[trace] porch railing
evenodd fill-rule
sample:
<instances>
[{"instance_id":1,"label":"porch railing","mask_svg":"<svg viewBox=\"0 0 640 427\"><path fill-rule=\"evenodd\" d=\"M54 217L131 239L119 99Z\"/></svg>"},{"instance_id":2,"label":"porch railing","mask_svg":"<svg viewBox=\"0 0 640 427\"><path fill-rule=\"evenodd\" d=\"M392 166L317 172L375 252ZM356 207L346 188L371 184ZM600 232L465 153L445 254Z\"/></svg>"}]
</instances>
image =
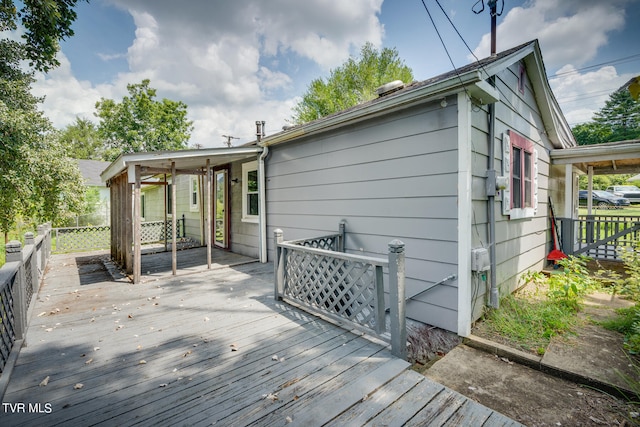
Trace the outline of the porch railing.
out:
<instances>
[{"instance_id":1,"label":"porch railing","mask_svg":"<svg viewBox=\"0 0 640 427\"><path fill-rule=\"evenodd\" d=\"M297 306L312 313L326 316L342 325L346 324L353 328L375 335L391 343L392 353L396 356L407 359L404 283L405 276L404 245L400 240L390 242L388 259L368 257L344 253L344 226L341 226L341 232L337 234L301 240L285 241L281 230L275 230L275 297ZM388 269L388 280L390 325L387 327L384 293L384 269Z\"/></svg>"},{"instance_id":2,"label":"porch railing","mask_svg":"<svg viewBox=\"0 0 640 427\"><path fill-rule=\"evenodd\" d=\"M594 215L581 215L576 219L561 219L562 231L563 250L568 254L578 255L583 254L596 259L607 260L621 260L620 251L633 249L640 236L640 216Z\"/></svg>"},{"instance_id":3,"label":"porch railing","mask_svg":"<svg viewBox=\"0 0 640 427\"><path fill-rule=\"evenodd\" d=\"M31 303L38 290L41 279L51 252L51 225L38 226L38 233L37 237L30 233L25 233L25 242L24 249L19 241L11 241L5 246L6 254L6 262L0 269L0 373L4 374L7 363L16 346L16 342L22 340L26 331L28 317L27 313ZM2 396L7 379L4 375L0 377L0 396Z\"/></svg>"},{"instance_id":4,"label":"porch railing","mask_svg":"<svg viewBox=\"0 0 640 427\"><path fill-rule=\"evenodd\" d=\"M110 248L111 230L110 226L88 226L86 227L67 227L55 229L55 252L66 252L83 251ZM149 221L141 223L142 227L141 243L144 244L162 242L170 240L172 235L172 221ZM186 237L186 219L184 213L182 217L177 219L176 233L178 238Z\"/></svg>"}]
</instances>

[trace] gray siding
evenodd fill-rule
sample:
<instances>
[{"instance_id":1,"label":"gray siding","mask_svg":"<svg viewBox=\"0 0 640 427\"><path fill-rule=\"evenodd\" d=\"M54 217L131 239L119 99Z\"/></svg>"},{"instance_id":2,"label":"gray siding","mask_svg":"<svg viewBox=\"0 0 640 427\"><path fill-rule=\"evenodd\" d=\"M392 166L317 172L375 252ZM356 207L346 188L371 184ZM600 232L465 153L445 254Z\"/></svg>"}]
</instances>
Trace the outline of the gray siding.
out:
<instances>
[{"instance_id":1,"label":"gray siding","mask_svg":"<svg viewBox=\"0 0 640 427\"><path fill-rule=\"evenodd\" d=\"M387 244L397 237L406 243L407 293L424 289L457 271L457 107L453 101L444 109L438 102L368 121L315 137L303 138L294 143L272 147L267 166L267 211L268 237L277 228L282 228L286 240L315 236L336 232L340 221L346 221L347 236L346 247L347 252L379 257L387 257ZM407 313L410 318L455 331L457 327L457 282L437 286L419 295L407 305ZM273 241L269 239L269 258L273 259Z\"/></svg>"},{"instance_id":2,"label":"gray siding","mask_svg":"<svg viewBox=\"0 0 640 427\"><path fill-rule=\"evenodd\" d=\"M496 198L495 210L496 216L496 241L497 279L501 297L520 287L519 276L530 270L539 270L544 266L549 248L550 235L549 233L548 206L549 188L558 189L558 181L564 181L561 171L554 169L555 173L550 177L550 162L548 151L552 147L544 131L544 125L529 82L527 78L524 94L518 91L519 62L497 74L496 83L502 99L496 105L496 134L495 169L500 176L502 168L502 134L511 129L533 141L538 154L538 209L534 218L520 219L511 219L507 216L502 215L502 202L500 197ZM484 187L488 160L488 137L487 108L475 109L472 117L473 177L473 228L472 247L488 247L487 214L487 202L486 191ZM472 319L479 318L487 298L486 292L488 285L480 281L472 283L475 300L472 304L473 310ZM554 204L562 203L554 194ZM561 193L558 198L563 198Z\"/></svg>"},{"instance_id":3,"label":"gray siding","mask_svg":"<svg viewBox=\"0 0 640 427\"><path fill-rule=\"evenodd\" d=\"M230 200L230 223L231 227L230 232L230 248L232 252L252 257L259 258L259 227L257 223L242 222L242 162L235 162L230 165L229 180L238 179L238 183L231 183Z\"/></svg>"}]
</instances>

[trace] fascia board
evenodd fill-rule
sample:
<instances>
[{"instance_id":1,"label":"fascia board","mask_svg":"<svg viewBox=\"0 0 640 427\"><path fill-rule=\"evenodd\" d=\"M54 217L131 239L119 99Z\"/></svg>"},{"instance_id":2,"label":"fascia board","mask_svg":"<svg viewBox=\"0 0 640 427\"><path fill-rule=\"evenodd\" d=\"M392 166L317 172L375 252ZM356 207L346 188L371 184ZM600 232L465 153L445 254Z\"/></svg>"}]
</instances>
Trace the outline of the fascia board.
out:
<instances>
[{"instance_id":1,"label":"fascia board","mask_svg":"<svg viewBox=\"0 0 640 427\"><path fill-rule=\"evenodd\" d=\"M308 136L324 132L357 122L374 118L378 116L407 108L416 104L436 99L462 91L464 87L475 84L483 80L480 72L476 70L463 74L453 76L446 80L396 96L391 96L387 99L376 102L368 106L305 124L290 131L285 131L263 139L258 145L263 146L271 146L287 142L303 136Z\"/></svg>"}]
</instances>

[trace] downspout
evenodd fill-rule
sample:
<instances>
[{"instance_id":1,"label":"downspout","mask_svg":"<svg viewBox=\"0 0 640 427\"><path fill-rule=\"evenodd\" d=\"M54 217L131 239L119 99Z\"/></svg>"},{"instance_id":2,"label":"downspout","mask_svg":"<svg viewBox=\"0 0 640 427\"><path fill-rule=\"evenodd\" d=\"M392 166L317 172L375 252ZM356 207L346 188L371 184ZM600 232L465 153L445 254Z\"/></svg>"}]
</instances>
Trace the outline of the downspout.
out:
<instances>
[{"instance_id":1,"label":"downspout","mask_svg":"<svg viewBox=\"0 0 640 427\"><path fill-rule=\"evenodd\" d=\"M259 259L261 263L267 263L267 257L266 218L266 188L265 165L265 160L269 153L269 147L264 146L262 152L258 158L258 178L260 181L258 186L259 210L258 214L259 230ZM256 138L259 146L265 135L265 121L256 121Z\"/></svg>"},{"instance_id":2,"label":"downspout","mask_svg":"<svg viewBox=\"0 0 640 427\"><path fill-rule=\"evenodd\" d=\"M489 149L487 179L487 189L488 203L487 207L488 211L488 232L489 246L490 268L490 285L489 306L493 308L499 308L499 293L497 283L497 276L496 271L497 267L496 256L496 230L495 204L496 188L495 153L495 122L496 118L495 111L495 103L488 104L489 124ZM495 88L495 76L489 77L489 84Z\"/></svg>"},{"instance_id":3,"label":"downspout","mask_svg":"<svg viewBox=\"0 0 640 427\"><path fill-rule=\"evenodd\" d=\"M260 204L259 209L259 223L260 245L260 263L267 263L267 245L266 230L267 226L266 221L266 190L265 161L269 153L269 148L265 146L259 158L258 166L260 179L259 192L259 200Z\"/></svg>"}]
</instances>

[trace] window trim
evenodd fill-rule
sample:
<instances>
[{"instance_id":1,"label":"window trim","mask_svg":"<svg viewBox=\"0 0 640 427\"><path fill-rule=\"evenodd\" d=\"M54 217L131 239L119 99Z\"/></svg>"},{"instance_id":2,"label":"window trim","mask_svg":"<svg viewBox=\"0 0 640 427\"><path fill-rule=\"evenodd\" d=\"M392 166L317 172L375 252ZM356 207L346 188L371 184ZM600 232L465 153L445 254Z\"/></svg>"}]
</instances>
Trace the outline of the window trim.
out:
<instances>
[{"instance_id":1,"label":"window trim","mask_svg":"<svg viewBox=\"0 0 640 427\"><path fill-rule=\"evenodd\" d=\"M259 190L248 192L248 177L249 173L255 171L258 176L258 164L256 160L251 162L243 163L242 166L242 216L241 220L244 222L258 223L259 219L259 211L257 215L252 215L248 213L249 205L247 202L249 194L255 194L258 198L258 210L260 205L259 200ZM257 177L258 182L258 186L260 186L259 177Z\"/></svg>"},{"instance_id":2,"label":"window trim","mask_svg":"<svg viewBox=\"0 0 640 427\"><path fill-rule=\"evenodd\" d=\"M538 156L534 143L525 137L512 130L508 130L503 136L503 175L508 178L508 186L503 192L503 215L509 216L512 219L521 219L534 217L537 211L538 205ZM529 154L529 165L530 177L528 181L524 175L526 155L519 156L520 166L523 175L519 180L520 191L518 193L520 196L520 206L515 206L514 199L514 159L516 150ZM529 187L531 200L527 202L526 198L527 190L527 184Z\"/></svg>"},{"instance_id":3,"label":"window trim","mask_svg":"<svg viewBox=\"0 0 640 427\"><path fill-rule=\"evenodd\" d=\"M190 212L199 212L199 203L200 199L199 192L198 176L190 176L189 185L189 194ZM195 195L195 203L193 202Z\"/></svg>"}]
</instances>

